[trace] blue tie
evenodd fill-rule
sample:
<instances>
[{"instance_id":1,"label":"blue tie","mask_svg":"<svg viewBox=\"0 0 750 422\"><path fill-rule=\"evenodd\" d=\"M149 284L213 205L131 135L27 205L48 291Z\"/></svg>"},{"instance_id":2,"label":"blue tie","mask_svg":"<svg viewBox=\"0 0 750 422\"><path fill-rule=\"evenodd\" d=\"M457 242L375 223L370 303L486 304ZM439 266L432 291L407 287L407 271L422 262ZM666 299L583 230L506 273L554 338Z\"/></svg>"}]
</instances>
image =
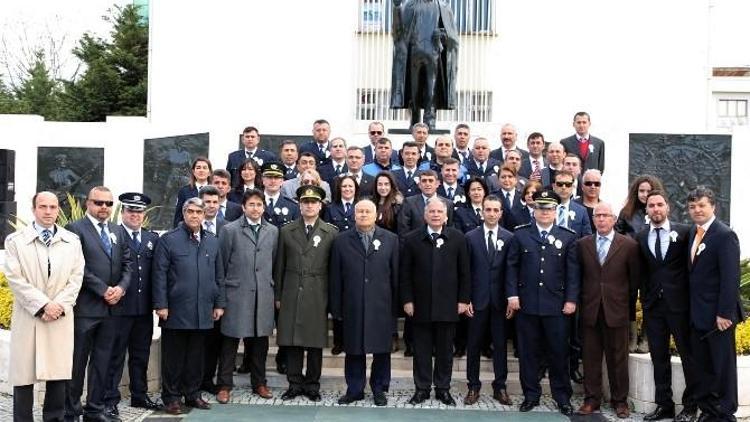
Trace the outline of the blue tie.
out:
<instances>
[{"instance_id":1,"label":"blue tie","mask_svg":"<svg viewBox=\"0 0 750 422\"><path fill-rule=\"evenodd\" d=\"M447 192L449 199L453 199L453 190L455 190L451 187L448 187Z\"/></svg>"},{"instance_id":2,"label":"blue tie","mask_svg":"<svg viewBox=\"0 0 750 422\"><path fill-rule=\"evenodd\" d=\"M52 233L49 229L44 229L42 232L42 240L45 244L48 248L49 247L51 243Z\"/></svg>"},{"instance_id":3,"label":"blue tie","mask_svg":"<svg viewBox=\"0 0 750 422\"><path fill-rule=\"evenodd\" d=\"M351 205L348 201L345 205L345 213L346 215L350 215L351 213Z\"/></svg>"},{"instance_id":4,"label":"blue tie","mask_svg":"<svg viewBox=\"0 0 750 422\"><path fill-rule=\"evenodd\" d=\"M141 243L139 237L139 232L137 231L133 231L132 238L134 249L135 251L139 251L140 249Z\"/></svg>"},{"instance_id":5,"label":"blue tie","mask_svg":"<svg viewBox=\"0 0 750 422\"><path fill-rule=\"evenodd\" d=\"M598 239L598 246L597 250L598 258L601 265L605 262L608 250L606 246L609 240L607 237L601 236Z\"/></svg>"},{"instance_id":6,"label":"blue tie","mask_svg":"<svg viewBox=\"0 0 750 422\"><path fill-rule=\"evenodd\" d=\"M541 230L541 236L542 240L546 240L547 238L548 232L543 230L542 232Z\"/></svg>"},{"instance_id":7,"label":"blue tie","mask_svg":"<svg viewBox=\"0 0 750 422\"><path fill-rule=\"evenodd\" d=\"M105 230L105 223L99 223L100 229L100 238L107 254L107 255L111 257L112 251L112 244L110 239Z\"/></svg>"}]
</instances>

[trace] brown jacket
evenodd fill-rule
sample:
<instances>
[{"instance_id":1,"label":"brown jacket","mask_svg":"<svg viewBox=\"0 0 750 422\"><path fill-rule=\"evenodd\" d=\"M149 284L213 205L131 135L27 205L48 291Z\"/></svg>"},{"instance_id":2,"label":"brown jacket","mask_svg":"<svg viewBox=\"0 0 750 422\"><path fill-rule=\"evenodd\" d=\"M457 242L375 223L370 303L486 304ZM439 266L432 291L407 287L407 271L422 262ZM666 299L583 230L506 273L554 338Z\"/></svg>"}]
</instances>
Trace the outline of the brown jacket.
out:
<instances>
[{"instance_id":1,"label":"brown jacket","mask_svg":"<svg viewBox=\"0 0 750 422\"><path fill-rule=\"evenodd\" d=\"M590 235L578 240L578 250L579 260L582 276L581 291L580 314L584 324L588 326L596 325L599 308L603 308L606 325L610 327L621 327L629 324L629 299L636 294L639 281L640 265L638 243L627 236L615 233L606 258L603 265L599 263L596 244L597 234Z\"/></svg>"}]
</instances>

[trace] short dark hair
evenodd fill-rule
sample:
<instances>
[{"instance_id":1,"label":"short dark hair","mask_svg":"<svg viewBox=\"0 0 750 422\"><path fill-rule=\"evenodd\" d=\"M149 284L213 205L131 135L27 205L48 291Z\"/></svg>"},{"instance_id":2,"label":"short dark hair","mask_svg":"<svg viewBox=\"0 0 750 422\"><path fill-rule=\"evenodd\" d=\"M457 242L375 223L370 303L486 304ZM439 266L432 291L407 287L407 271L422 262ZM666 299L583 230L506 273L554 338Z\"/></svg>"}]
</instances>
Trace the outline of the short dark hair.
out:
<instances>
[{"instance_id":1,"label":"short dark hair","mask_svg":"<svg viewBox=\"0 0 750 422\"><path fill-rule=\"evenodd\" d=\"M212 196L221 196L219 190L215 186L211 185L207 185L200 188L199 193L199 198L203 200L203 197L207 195Z\"/></svg>"},{"instance_id":2,"label":"short dark hair","mask_svg":"<svg viewBox=\"0 0 750 422\"><path fill-rule=\"evenodd\" d=\"M498 196L494 194L489 194L484 197L482 201L482 206L484 207L485 202L488 201L496 201L500 203L500 207L502 211L503 207L503 203L502 199Z\"/></svg>"},{"instance_id":3,"label":"short dark hair","mask_svg":"<svg viewBox=\"0 0 750 422\"><path fill-rule=\"evenodd\" d=\"M416 142L412 141L407 141L402 144L402 150L408 147L412 148L416 148L418 149L421 147Z\"/></svg>"},{"instance_id":4,"label":"short dark hair","mask_svg":"<svg viewBox=\"0 0 750 422\"><path fill-rule=\"evenodd\" d=\"M702 198L707 198L709 202L712 206L715 206L715 195L713 191L709 188L703 185L699 185L689 193L687 197L687 202L689 203L698 201Z\"/></svg>"},{"instance_id":5,"label":"short dark hair","mask_svg":"<svg viewBox=\"0 0 750 422\"><path fill-rule=\"evenodd\" d=\"M571 181L575 181L575 177L573 173L567 170L560 170L556 171L555 176L553 181L557 182L558 177L570 177Z\"/></svg>"},{"instance_id":6,"label":"short dark hair","mask_svg":"<svg viewBox=\"0 0 750 422\"><path fill-rule=\"evenodd\" d=\"M420 182L422 178L426 176L428 177L432 177L436 179L439 179L438 175L435 171L431 169L428 169L423 171L419 174Z\"/></svg>"},{"instance_id":7,"label":"short dark hair","mask_svg":"<svg viewBox=\"0 0 750 422\"><path fill-rule=\"evenodd\" d=\"M500 169L498 173L498 179L501 174L504 171L512 173L513 177L518 177L518 173L515 167L513 167L509 165L503 165Z\"/></svg>"},{"instance_id":8,"label":"short dark hair","mask_svg":"<svg viewBox=\"0 0 750 422\"><path fill-rule=\"evenodd\" d=\"M451 165L458 164L460 167L460 162L459 160L452 157L448 157L450 158L446 158L443 162L443 166L447 165Z\"/></svg>"},{"instance_id":9,"label":"short dark hair","mask_svg":"<svg viewBox=\"0 0 750 422\"><path fill-rule=\"evenodd\" d=\"M489 193L489 189L485 181L481 178L477 176L472 176L464 183L463 187L465 194L468 199L469 192L472 184L479 183L482 188L484 192L485 198Z\"/></svg>"},{"instance_id":10,"label":"short dark hair","mask_svg":"<svg viewBox=\"0 0 750 422\"><path fill-rule=\"evenodd\" d=\"M246 133L255 132L259 134L259 130L256 127L252 126L248 126L244 128L242 133L244 134Z\"/></svg>"},{"instance_id":11,"label":"short dark hair","mask_svg":"<svg viewBox=\"0 0 750 422\"><path fill-rule=\"evenodd\" d=\"M223 169L217 169L212 172L213 176L227 179L231 181L231 176L229 172L227 170Z\"/></svg>"},{"instance_id":12,"label":"short dark hair","mask_svg":"<svg viewBox=\"0 0 750 422\"><path fill-rule=\"evenodd\" d=\"M542 133L538 132L532 132L527 138L527 143L533 139L541 138L544 143L544 137Z\"/></svg>"},{"instance_id":13,"label":"short dark hair","mask_svg":"<svg viewBox=\"0 0 750 422\"><path fill-rule=\"evenodd\" d=\"M576 112L574 116L574 122L577 117L586 117L590 123L591 119L590 116L587 112L583 111L578 111L580 112Z\"/></svg>"},{"instance_id":14,"label":"short dark hair","mask_svg":"<svg viewBox=\"0 0 750 422\"><path fill-rule=\"evenodd\" d=\"M300 160L304 157L311 157L315 161L315 165L317 169L317 157L313 154L310 152L306 151L299 154L297 161L299 163Z\"/></svg>"},{"instance_id":15,"label":"short dark hair","mask_svg":"<svg viewBox=\"0 0 750 422\"><path fill-rule=\"evenodd\" d=\"M563 161L568 158L574 158L578 160L579 165L582 165L583 161L580 156L574 153L568 152L564 155Z\"/></svg>"},{"instance_id":16,"label":"short dark hair","mask_svg":"<svg viewBox=\"0 0 750 422\"><path fill-rule=\"evenodd\" d=\"M298 147L295 141L291 139L286 139L281 142L281 144L279 150L284 149L282 148L286 145L290 145L290 144L295 146L295 148L299 148Z\"/></svg>"},{"instance_id":17,"label":"short dark hair","mask_svg":"<svg viewBox=\"0 0 750 422\"><path fill-rule=\"evenodd\" d=\"M661 196L668 204L668 198L666 192L662 190L658 189L652 189L647 195L647 199L653 196Z\"/></svg>"},{"instance_id":18,"label":"short dark hair","mask_svg":"<svg viewBox=\"0 0 750 422\"><path fill-rule=\"evenodd\" d=\"M318 119L314 121L313 125L326 124L328 124L330 127L330 123L327 120L323 119Z\"/></svg>"},{"instance_id":19,"label":"short dark hair","mask_svg":"<svg viewBox=\"0 0 750 422\"><path fill-rule=\"evenodd\" d=\"M258 189L250 189L245 191L244 192L242 198L242 203L243 207L246 204L247 200L253 197L256 197L260 199L264 206L264 208L266 203L265 201L265 197L264 192Z\"/></svg>"},{"instance_id":20,"label":"short dark hair","mask_svg":"<svg viewBox=\"0 0 750 422\"><path fill-rule=\"evenodd\" d=\"M378 145L386 145L384 144L392 145L392 143L390 139L386 137L381 137L377 142Z\"/></svg>"},{"instance_id":21,"label":"short dark hair","mask_svg":"<svg viewBox=\"0 0 750 422\"><path fill-rule=\"evenodd\" d=\"M454 134L458 129L465 129L470 130L470 127L465 123L460 123L457 125L456 126L454 130Z\"/></svg>"}]
</instances>

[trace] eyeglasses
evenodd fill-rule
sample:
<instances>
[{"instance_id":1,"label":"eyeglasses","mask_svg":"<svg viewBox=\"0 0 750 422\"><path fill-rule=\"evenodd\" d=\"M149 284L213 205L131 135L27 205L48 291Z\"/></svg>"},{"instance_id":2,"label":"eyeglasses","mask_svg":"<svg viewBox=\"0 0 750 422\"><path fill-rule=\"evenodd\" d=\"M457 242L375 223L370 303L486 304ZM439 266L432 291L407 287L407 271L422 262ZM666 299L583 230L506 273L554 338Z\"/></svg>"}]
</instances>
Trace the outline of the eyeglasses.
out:
<instances>
[{"instance_id":1,"label":"eyeglasses","mask_svg":"<svg viewBox=\"0 0 750 422\"><path fill-rule=\"evenodd\" d=\"M97 206L103 206L112 207L114 203L113 201L94 200L90 200Z\"/></svg>"},{"instance_id":2,"label":"eyeglasses","mask_svg":"<svg viewBox=\"0 0 750 422\"><path fill-rule=\"evenodd\" d=\"M599 181L585 181L584 184L585 186L589 187L596 186L594 187L599 187L601 186L601 182Z\"/></svg>"},{"instance_id":3,"label":"eyeglasses","mask_svg":"<svg viewBox=\"0 0 750 422\"><path fill-rule=\"evenodd\" d=\"M573 186L573 182L555 182L555 185L558 187L571 187Z\"/></svg>"},{"instance_id":4,"label":"eyeglasses","mask_svg":"<svg viewBox=\"0 0 750 422\"><path fill-rule=\"evenodd\" d=\"M383 133L383 131L370 131L369 134L372 135L382 135Z\"/></svg>"}]
</instances>

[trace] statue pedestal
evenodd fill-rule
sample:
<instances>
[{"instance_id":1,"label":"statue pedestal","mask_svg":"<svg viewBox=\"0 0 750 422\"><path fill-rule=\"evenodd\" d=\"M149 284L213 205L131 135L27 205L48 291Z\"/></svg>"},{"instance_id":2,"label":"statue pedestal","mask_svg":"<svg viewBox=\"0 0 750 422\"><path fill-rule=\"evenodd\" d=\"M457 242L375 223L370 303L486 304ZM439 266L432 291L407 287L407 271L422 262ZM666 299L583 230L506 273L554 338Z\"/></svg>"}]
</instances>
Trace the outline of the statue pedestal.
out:
<instances>
[{"instance_id":1,"label":"statue pedestal","mask_svg":"<svg viewBox=\"0 0 750 422\"><path fill-rule=\"evenodd\" d=\"M388 129L388 134L402 135L406 135L411 134L411 130L407 128L408 129L401 129L395 128L397 129ZM439 135L450 134L450 130L446 129L433 129L435 130L430 130L429 134L432 135Z\"/></svg>"}]
</instances>

